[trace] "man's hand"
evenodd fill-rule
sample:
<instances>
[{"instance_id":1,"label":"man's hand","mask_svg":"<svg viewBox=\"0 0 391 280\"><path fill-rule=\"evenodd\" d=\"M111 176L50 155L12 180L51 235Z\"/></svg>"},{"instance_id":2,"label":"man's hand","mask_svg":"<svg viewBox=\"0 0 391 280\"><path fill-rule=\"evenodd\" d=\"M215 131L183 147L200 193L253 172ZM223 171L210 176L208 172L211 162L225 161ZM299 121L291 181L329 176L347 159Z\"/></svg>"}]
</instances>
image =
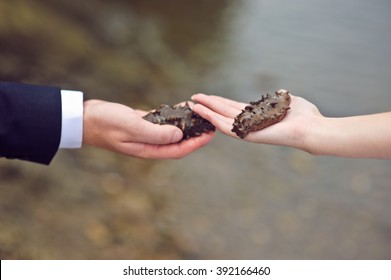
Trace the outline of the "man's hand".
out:
<instances>
[{"instance_id":1,"label":"man's hand","mask_svg":"<svg viewBox=\"0 0 391 280\"><path fill-rule=\"evenodd\" d=\"M154 158L158 159L169 158L181 158L187 155L210 142L214 136L213 132L209 133L180 142L183 136L182 131L177 127L170 125L159 125L148 122L141 117L148 112L133 109L124 105L98 100L89 100L84 102L83 133L83 144L91 145L97 147L131 156L143 158Z\"/></svg>"}]
</instances>

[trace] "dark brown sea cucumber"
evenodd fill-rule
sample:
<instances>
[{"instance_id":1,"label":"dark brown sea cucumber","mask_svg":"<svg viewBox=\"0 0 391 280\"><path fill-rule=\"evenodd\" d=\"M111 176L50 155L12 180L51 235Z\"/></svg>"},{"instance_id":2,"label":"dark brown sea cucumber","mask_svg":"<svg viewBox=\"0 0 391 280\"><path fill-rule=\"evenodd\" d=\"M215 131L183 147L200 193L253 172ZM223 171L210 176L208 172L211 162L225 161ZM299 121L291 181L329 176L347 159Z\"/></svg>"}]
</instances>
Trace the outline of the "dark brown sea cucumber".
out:
<instances>
[{"instance_id":1,"label":"dark brown sea cucumber","mask_svg":"<svg viewBox=\"0 0 391 280\"><path fill-rule=\"evenodd\" d=\"M287 112L291 108L289 107L291 98L288 90L281 89L277 91L276 90L275 95L271 96L268 94L265 96L262 95L262 99L256 102L252 102L244 108L240 114L236 116L234 121L232 130L231 131L236 133L240 138L245 138L250 132L255 131L261 130L276 123L281 121L285 117Z\"/></svg>"},{"instance_id":2,"label":"dark brown sea cucumber","mask_svg":"<svg viewBox=\"0 0 391 280\"><path fill-rule=\"evenodd\" d=\"M183 140L199 136L203 133L211 131L215 131L215 127L208 121L203 118L199 115L194 112L187 103L183 106L179 105L172 106L166 105L162 105L158 108L152 111L142 118L153 123L162 125L167 124L174 125L181 129L183 133Z\"/></svg>"}]
</instances>

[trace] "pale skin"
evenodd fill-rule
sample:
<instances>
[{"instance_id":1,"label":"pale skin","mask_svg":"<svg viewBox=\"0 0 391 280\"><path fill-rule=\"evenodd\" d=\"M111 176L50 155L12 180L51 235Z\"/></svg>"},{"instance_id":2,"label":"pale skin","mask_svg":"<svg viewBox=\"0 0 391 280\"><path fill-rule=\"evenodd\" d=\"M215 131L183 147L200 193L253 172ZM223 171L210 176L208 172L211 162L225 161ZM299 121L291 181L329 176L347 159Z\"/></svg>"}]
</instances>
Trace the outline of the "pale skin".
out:
<instances>
[{"instance_id":1,"label":"pale skin","mask_svg":"<svg viewBox=\"0 0 391 280\"><path fill-rule=\"evenodd\" d=\"M343 157L391 159L391 112L339 118L324 117L319 111L316 106L303 98L291 95L290 109L284 119L276 124L259 131L249 133L243 140L250 142L294 147L308 152L315 155L327 155ZM218 96L197 94L191 98L199 104L194 105L193 110L204 118L210 121L219 130L229 136L240 139L235 133L231 131L235 116L240 113L247 104Z\"/></svg>"},{"instance_id":2,"label":"pale skin","mask_svg":"<svg viewBox=\"0 0 391 280\"><path fill-rule=\"evenodd\" d=\"M97 147L130 156L141 158L170 159L179 159L191 153L209 143L214 138L214 133L205 133L200 136L181 141L183 135L180 129L171 125L163 125L153 124L141 118L148 112L140 110L136 110L121 104L108 102L100 100L89 100L84 102L83 125L83 144Z\"/></svg>"}]
</instances>

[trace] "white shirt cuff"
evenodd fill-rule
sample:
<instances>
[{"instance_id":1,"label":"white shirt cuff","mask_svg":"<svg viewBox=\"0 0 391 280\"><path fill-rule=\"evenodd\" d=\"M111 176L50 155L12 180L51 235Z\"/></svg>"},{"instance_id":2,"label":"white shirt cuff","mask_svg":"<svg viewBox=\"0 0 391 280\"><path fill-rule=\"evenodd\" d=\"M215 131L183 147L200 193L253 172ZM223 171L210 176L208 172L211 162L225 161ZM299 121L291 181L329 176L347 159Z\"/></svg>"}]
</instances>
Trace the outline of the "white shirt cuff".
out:
<instances>
[{"instance_id":1,"label":"white shirt cuff","mask_svg":"<svg viewBox=\"0 0 391 280\"><path fill-rule=\"evenodd\" d=\"M82 146L83 126L83 92L77 91L61 90L62 110L62 121L61 138L59 148L79 148Z\"/></svg>"}]
</instances>

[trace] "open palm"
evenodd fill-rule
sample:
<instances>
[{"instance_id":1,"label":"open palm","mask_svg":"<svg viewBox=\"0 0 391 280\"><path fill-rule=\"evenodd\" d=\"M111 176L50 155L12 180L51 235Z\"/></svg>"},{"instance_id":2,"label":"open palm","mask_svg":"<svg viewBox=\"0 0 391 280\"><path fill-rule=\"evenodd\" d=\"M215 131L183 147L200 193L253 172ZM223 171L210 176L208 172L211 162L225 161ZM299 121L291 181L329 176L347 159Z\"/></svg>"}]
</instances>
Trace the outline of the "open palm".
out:
<instances>
[{"instance_id":1,"label":"open palm","mask_svg":"<svg viewBox=\"0 0 391 280\"><path fill-rule=\"evenodd\" d=\"M286 116L282 121L276 124L259 131L249 133L244 139L245 141L268 144L291 146L299 148L305 147L306 132L318 116L321 116L317 107L303 98L291 95L291 104ZM204 118L210 121L218 129L225 134L235 138L239 138L235 133L231 131L235 117L242 111L247 104L218 96L200 94L196 94L191 98L199 104L194 105L193 110Z\"/></svg>"}]
</instances>

